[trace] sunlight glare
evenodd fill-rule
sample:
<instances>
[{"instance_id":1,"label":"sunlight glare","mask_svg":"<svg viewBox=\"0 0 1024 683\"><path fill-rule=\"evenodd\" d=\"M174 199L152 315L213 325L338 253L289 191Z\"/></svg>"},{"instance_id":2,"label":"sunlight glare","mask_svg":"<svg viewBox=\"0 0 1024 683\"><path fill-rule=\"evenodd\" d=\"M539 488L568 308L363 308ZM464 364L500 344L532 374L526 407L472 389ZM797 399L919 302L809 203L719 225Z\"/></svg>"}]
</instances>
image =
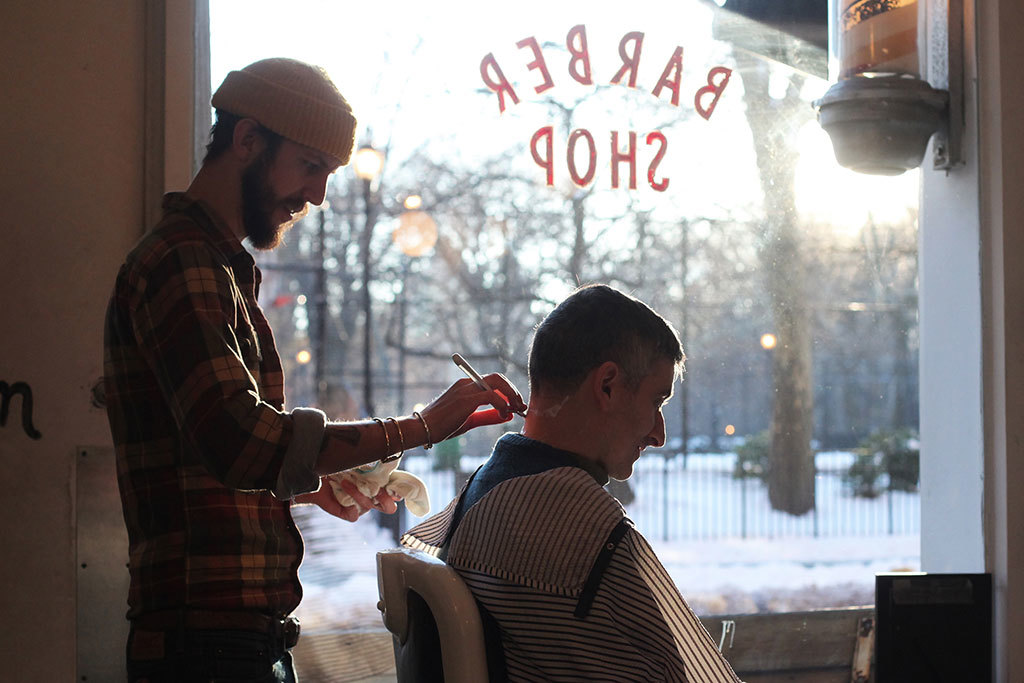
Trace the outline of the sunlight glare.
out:
<instances>
[{"instance_id":1,"label":"sunlight glare","mask_svg":"<svg viewBox=\"0 0 1024 683\"><path fill-rule=\"evenodd\" d=\"M861 174L842 167L836 161L829 138L816 120L804 125L799 134L798 148L800 157L795 172L795 189L797 209L803 220L809 222L820 221L830 224L837 233L853 236L871 219L882 222L897 222L908 218L916 205L919 170L915 169L896 177Z\"/></svg>"},{"instance_id":2,"label":"sunlight glare","mask_svg":"<svg viewBox=\"0 0 1024 683\"><path fill-rule=\"evenodd\" d=\"M774 100L780 100L784 99L790 86L791 80L791 69L772 63L769 78L769 96Z\"/></svg>"}]
</instances>

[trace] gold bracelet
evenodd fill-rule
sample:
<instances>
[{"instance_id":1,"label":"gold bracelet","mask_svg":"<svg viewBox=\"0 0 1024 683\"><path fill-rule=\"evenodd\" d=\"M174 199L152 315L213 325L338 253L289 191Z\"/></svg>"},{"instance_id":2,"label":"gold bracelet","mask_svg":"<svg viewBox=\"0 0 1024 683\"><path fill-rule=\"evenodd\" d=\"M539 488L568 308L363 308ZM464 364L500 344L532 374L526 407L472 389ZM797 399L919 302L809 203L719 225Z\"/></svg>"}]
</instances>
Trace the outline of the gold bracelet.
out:
<instances>
[{"instance_id":1,"label":"gold bracelet","mask_svg":"<svg viewBox=\"0 0 1024 683\"><path fill-rule=\"evenodd\" d=\"M426 450L432 448L433 444L431 434L428 426L425 420L419 412L414 411L412 414L421 422L425 431L427 439L427 443L422 447Z\"/></svg>"},{"instance_id":2,"label":"gold bracelet","mask_svg":"<svg viewBox=\"0 0 1024 683\"><path fill-rule=\"evenodd\" d=\"M382 463L387 463L399 459L404 453L404 437L397 419L393 417L389 417L384 419L394 422L400 442L400 451L395 454L387 455L379 461Z\"/></svg>"},{"instance_id":3,"label":"gold bracelet","mask_svg":"<svg viewBox=\"0 0 1024 683\"><path fill-rule=\"evenodd\" d=\"M390 441L386 426L383 420L379 418L372 418L372 420L380 425L384 433L385 449L385 458L390 452Z\"/></svg>"}]
</instances>

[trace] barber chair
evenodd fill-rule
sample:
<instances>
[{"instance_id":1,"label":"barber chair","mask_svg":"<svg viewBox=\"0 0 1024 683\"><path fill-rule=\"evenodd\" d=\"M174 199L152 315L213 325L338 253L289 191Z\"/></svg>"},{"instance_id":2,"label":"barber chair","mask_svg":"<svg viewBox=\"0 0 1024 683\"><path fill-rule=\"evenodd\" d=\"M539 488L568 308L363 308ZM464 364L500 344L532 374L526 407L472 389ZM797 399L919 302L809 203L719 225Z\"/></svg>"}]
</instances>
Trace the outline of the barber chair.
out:
<instances>
[{"instance_id":1,"label":"barber chair","mask_svg":"<svg viewBox=\"0 0 1024 683\"><path fill-rule=\"evenodd\" d=\"M398 683L422 683L436 681L451 683L485 683L489 680L484 632L477 603L459 575L442 561L424 552L405 548L377 552L379 607L386 627L393 635L397 677Z\"/></svg>"}]
</instances>

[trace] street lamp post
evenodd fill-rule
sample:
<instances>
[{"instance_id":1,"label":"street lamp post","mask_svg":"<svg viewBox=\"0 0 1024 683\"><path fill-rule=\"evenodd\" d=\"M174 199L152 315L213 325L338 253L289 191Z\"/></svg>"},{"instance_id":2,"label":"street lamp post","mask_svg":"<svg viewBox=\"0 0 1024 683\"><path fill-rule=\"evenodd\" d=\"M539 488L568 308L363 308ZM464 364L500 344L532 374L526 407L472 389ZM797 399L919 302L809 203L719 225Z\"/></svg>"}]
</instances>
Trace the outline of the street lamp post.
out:
<instances>
[{"instance_id":1,"label":"street lamp post","mask_svg":"<svg viewBox=\"0 0 1024 683\"><path fill-rule=\"evenodd\" d=\"M400 215L399 226L392 232L392 239L402 252L404 256L401 284L398 303L399 309L399 332L398 409L405 410L406 310L406 287L408 274L412 260L425 254L433 247L437 239L436 225L431 217L420 209L422 201L418 195L411 195L404 201L405 211ZM383 526L390 529L395 542L398 544L403 526L404 508L400 508L396 515L383 521Z\"/></svg>"},{"instance_id":2,"label":"street lamp post","mask_svg":"<svg viewBox=\"0 0 1024 683\"><path fill-rule=\"evenodd\" d=\"M318 407L324 408L327 396L327 380L326 366L327 360L327 323L328 309L327 302L327 276L325 263L326 253L326 204L318 213L318 266L316 274L316 328L315 333L316 339L314 350L316 354L315 371L315 385L314 389Z\"/></svg>"},{"instance_id":3,"label":"street lamp post","mask_svg":"<svg viewBox=\"0 0 1024 683\"><path fill-rule=\"evenodd\" d=\"M438 237L436 223L425 211L421 210L422 200L419 195L409 195L404 202L405 211L400 215L399 225L392 234L392 239L406 257L403 266L399 304L399 351L398 408L404 409L405 369L406 283L412 259L425 255L435 244Z\"/></svg>"},{"instance_id":4,"label":"street lamp post","mask_svg":"<svg viewBox=\"0 0 1024 683\"><path fill-rule=\"evenodd\" d=\"M363 401L365 414L372 417L375 413L372 382L372 344L373 328L370 283L372 279L372 256L371 251L373 230L376 221L377 205L375 194L384 160L383 154L368 144L357 150L353 162L355 173L362 183L364 210L364 229L359 243L363 262L362 279L362 303L364 318L363 370L364 368Z\"/></svg>"}]
</instances>

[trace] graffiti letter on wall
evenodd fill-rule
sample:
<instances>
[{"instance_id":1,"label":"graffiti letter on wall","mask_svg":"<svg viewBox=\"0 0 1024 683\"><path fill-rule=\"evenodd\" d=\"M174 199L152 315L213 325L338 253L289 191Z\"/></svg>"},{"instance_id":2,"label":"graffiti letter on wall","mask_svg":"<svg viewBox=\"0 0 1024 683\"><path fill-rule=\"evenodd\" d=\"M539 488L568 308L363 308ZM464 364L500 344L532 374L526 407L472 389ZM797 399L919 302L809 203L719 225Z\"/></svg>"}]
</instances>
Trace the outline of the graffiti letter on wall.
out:
<instances>
[{"instance_id":1,"label":"graffiti letter on wall","mask_svg":"<svg viewBox=\"0 0 1024 683\"><path fill-rule=\"evenodd\" d=\"M43 435L32 425L32 410L33 406L31 389L27 383L19 382L9 385L4 381L0 381L0 426L6 425L11 402L15 395L21 394L22 426L25 432L30 438L38 440Z\"/></svg>"}]
</instances>

